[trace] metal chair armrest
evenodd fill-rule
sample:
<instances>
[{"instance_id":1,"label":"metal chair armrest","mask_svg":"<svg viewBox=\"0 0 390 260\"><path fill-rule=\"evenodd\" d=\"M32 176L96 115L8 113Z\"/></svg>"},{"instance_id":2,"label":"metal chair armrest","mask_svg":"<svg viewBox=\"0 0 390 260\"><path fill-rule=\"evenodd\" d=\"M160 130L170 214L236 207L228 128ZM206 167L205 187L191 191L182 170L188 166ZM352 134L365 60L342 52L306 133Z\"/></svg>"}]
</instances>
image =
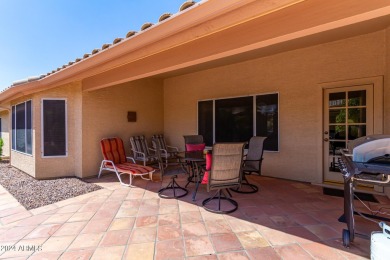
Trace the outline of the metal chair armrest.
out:
<instances>
[{"instance_id":1,"label":"metal chair armrest","mask_svg":"<svg viewBox=\"0 0 390 260\"><path fill-rule=\"evenodd\" d=\"M170 148L176 151L177 152L179 152L178 147L171 146L167 145L167 148Z\"/></svg>"},{"instance_id":2,"label":"metal chair armrest","mask_svg":"<svg viewBox=\"0 0 390 260\"><path fill-rule=\"evenodd\" d=\"M129 160L130 160L134 163L135 163L135 159L133 157L127 156L126 159Z\"/></svg>"},{"instance_id":3,"label":"metal chair armrest","mask_svg":"<svg viewBox=\"0 0 390 260\"><path fill-rule=\"evenodd\" d=\"M136 151L132 149L133 153L135 154L139 154L143 155L141 156L145 158L146 157L145 153L141 153L143 152Z\"/></svg>"},{"instance_id":4,"label":"metal chair armrest","mask_svg":"<svg viewBox=\"0 0 390 260\"><path fill-rule=\"evenodd\" d=\"M115 163L111 160L102 160L102 165L103 163L106 168L106 163L111 163L111 164L113 167L115 171L117 171L116 168Z\"/></svg>"}]
</instances>

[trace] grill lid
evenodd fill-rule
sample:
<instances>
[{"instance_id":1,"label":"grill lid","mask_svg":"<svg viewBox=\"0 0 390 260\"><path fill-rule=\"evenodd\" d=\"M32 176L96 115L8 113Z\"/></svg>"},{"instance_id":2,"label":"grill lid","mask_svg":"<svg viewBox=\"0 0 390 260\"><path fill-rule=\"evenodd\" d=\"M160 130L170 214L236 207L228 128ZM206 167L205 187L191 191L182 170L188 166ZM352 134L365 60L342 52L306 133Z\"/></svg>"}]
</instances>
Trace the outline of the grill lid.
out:
<instances>
[{"instance_id":1,"label":"grill lid","mask_svg":"<svg viewBox=\"0 0 390 260\"><path fill-rule=\"evenodd\" d=\"M363 137L354 140L349 143L348 146L349 151L353 153L352 160L355 162L374 162L390 163L390 135L372 135Z\"/></svg>"}]
</instances>

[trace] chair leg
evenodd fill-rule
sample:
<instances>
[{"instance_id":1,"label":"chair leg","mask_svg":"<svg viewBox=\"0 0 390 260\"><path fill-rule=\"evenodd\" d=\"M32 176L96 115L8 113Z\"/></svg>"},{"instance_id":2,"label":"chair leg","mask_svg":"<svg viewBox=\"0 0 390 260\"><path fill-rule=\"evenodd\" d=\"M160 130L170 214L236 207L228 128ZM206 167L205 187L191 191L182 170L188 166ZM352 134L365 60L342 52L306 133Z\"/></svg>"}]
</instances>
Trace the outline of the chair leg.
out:
<instances>
[{"instance_id":1,"label":"chair leg","mask_svg":"<svg viewBox=\"0 0 390 260\"><path fill-rule=\"evenodd\" d=\"M196 183L195 191L192 198L192 201L195 201L196 196L200 183L198 180Z\"/></svg>"},{"instance_id":2,"label":"chair leg","mask_svg":"<svg viewBox=\"0 0 390 260\"><path fill-rule=\"evenodd\" d=\"M230 189L231 191L239 193L248 194L254 193L258 192L258 187L256 185L249 183L246 177L246 174L243 174L243 180L242 178L241 188L233 188L235 189ZM250 188L249 190L245 189L242 188L244 185L244 187L248 187Z\"/></svg>"},{"instance_id":3,"label":"chair leg","mask_svg":"<svg viewBox=\"0 0 390 260\"><path fill-rule=\"evenodd\" d=\"M102 162L100 168L99 175L98 173L98 177L99 179L103 170L103 166L104 162Z\"/></svg>"},{"instance_id":4,"label":"chair leg","mask_svg":"<svg viewBox=\"0 0 390 260\"><path fill-rule=\"evenodd\" d=\"M117 174L117 176L121 184L121 185L133 188L136 187L132 185L132 180L134 176L131 174L127 174L129 177L129 184L126 183L122 181L121 175L126 174L124 173L120 174Z\"/></svg>"},{"instance_id":5,"label":"chair leg","mask_svg":"<svg viewBox=\"0 0 390 260\"><path fill-rule=\"evenodd\" d=\"M166 187L162 188L158 191L158 195L159 197L168 199L179 198L186 196L188 194L188 190L180 186L175 180L177 176L173 176L171 181ZM172 190L173 194L173 196L167 195L163 193L166 191L168 190ZM179 190L183 191L183 194L177 195L176 194L177 190Z\"/></svg>"},{"instance_id":6,"label":"chair leg","mask_svg":"<svg viewBox=\"0 0 390 260\"><path fill-rule=\"evenodd\" d=\"M206 199L202 202L202 205L204 209L210 212L222 214L225 214L230 213L236 211L238 207L238 203L232 199L227 197L221 189L219 189L215 194L214 196ZM224 200L230 203L233 207L232 209L224 210L221 207L221 200ZM214 200L217 200L217 208L208 207L207 204Z\"/></svg>"}]
</instances>

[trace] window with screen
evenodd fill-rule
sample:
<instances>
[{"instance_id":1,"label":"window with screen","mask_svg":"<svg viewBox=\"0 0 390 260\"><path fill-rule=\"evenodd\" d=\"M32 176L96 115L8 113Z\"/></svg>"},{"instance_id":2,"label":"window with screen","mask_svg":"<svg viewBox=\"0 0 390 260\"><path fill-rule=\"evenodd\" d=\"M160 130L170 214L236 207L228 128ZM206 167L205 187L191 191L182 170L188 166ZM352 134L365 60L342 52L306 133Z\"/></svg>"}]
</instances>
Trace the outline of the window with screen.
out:
<instances>
[{"instance_id":1,"label":"window with screen","mask_svg":"<svg viewBox=\"0 0 390 260\"><path fill-rule=\"evenodd\" d=\"M17 151L28 154L32 154L32 109L31 104L32 104L31 100L12 106L12 120L11 118L12 124L12 142L11 146L12 150Z\"/></svg>"},{"instance_id":2,"label":"window with screen","mask_svg":"<svg viewBox=\"0 0 390 260\"><path fill-rule=\"evenodd\" d=\"M205 144L208 146L212 146L213 144L213 134L214 130L213 125L213 103L212 99L207 101L200 101L198 104L198 133L203 136Z\"/></svg>"},{"instance_id":3,"label":"window with screen","mask_svg":"<svg viewBox=\"0 0 390 260\"><path fill-rule=\"evenodd\" d=\"M42 115L43 133L42 131L43 139L43 147L42 152L44 157L67 156L67 130L66 117L67 113L66 108L66 100L62 99L58 99L54 100L50 99L46 99L42 101Z\"/></svg>"},{"instance_id":4,"label":"window with screen","mask_svg":"<svg viewBox=\"0 0 390 260\"><path fill-rule=\"evenodd\" d=\"M268 136L264 143L264 149L270 151L278 151L279 144L278 135L279 131L278 120L278 94L269 94L265 95L260 95L256 96L256 136Z\"/></svg>"},{"instance_id":5,"label":"window with screen","mask_svg":"<svg viewBox=\"0 0 390 260\"><path fill-rule=\"evenodd\" d=\"M268 137L264 145L264 149L268 151L279 151L279 135L278 106L279 102L278 93L271 94L259 95L202 101L198 101L198 134L202 135L206 141L206 145L210 146L215 142L247 142L253 136L264 136Z\"/></svg>"},{"instance_id":6,"label":"window with screen","mask_svg":"<svg viewBox=\"0 0 390 260\"><path fill-rule=\"evenodd\" d=\"M253 135L253 97L242 97L238 98L234 98L224 99L215 100L215 142L244 142L249 140Z\"/></svg>"}]
</instances>

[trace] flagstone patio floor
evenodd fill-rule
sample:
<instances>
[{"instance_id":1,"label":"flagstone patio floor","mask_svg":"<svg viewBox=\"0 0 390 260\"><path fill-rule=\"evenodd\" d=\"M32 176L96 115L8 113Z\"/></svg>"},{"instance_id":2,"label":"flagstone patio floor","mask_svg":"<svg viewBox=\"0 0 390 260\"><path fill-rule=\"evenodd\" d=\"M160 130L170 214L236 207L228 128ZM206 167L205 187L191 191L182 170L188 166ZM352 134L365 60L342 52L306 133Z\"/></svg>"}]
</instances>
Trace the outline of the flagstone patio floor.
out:
<instances>
[{"instance_id":1,"label":"flagstone patio floor","mask_svg":"<svg viewBox=\"0 0 390 260\"><path fill-rule=\"evenodd\" d=\"M343 248L341 238L341 230L347 226L337 221L343 212L343 198L323 195L321 187L304 183L265 177L251 176L251 182L256 183L260 188L259 192L252 194L241 194L233 193L233 197L239 204L238 210L231 214L224 215L207 212L201 206L202 201L210 195L204 187L200 188L195 203L190 198L195 185L189 184L189 195L179 199L159 199L157 192L162 184L158 181L153 182L138 179L134 182L137 188L121 187L114 174L108 174L99 179L86 180L101 185L104 189L46 206L27 211L0 185L0 259L180 259L347 259L369 259L370 251L370 241L357 237L349 248ZM356 217L356 227L359 232L369 233L380 228L375 223ZM371 208L386 210L390 203L386 197L376 196L382 204L370 203ZM180 178L179 183L185 183L184 175Z\"/></svg>"}]
</instances>

